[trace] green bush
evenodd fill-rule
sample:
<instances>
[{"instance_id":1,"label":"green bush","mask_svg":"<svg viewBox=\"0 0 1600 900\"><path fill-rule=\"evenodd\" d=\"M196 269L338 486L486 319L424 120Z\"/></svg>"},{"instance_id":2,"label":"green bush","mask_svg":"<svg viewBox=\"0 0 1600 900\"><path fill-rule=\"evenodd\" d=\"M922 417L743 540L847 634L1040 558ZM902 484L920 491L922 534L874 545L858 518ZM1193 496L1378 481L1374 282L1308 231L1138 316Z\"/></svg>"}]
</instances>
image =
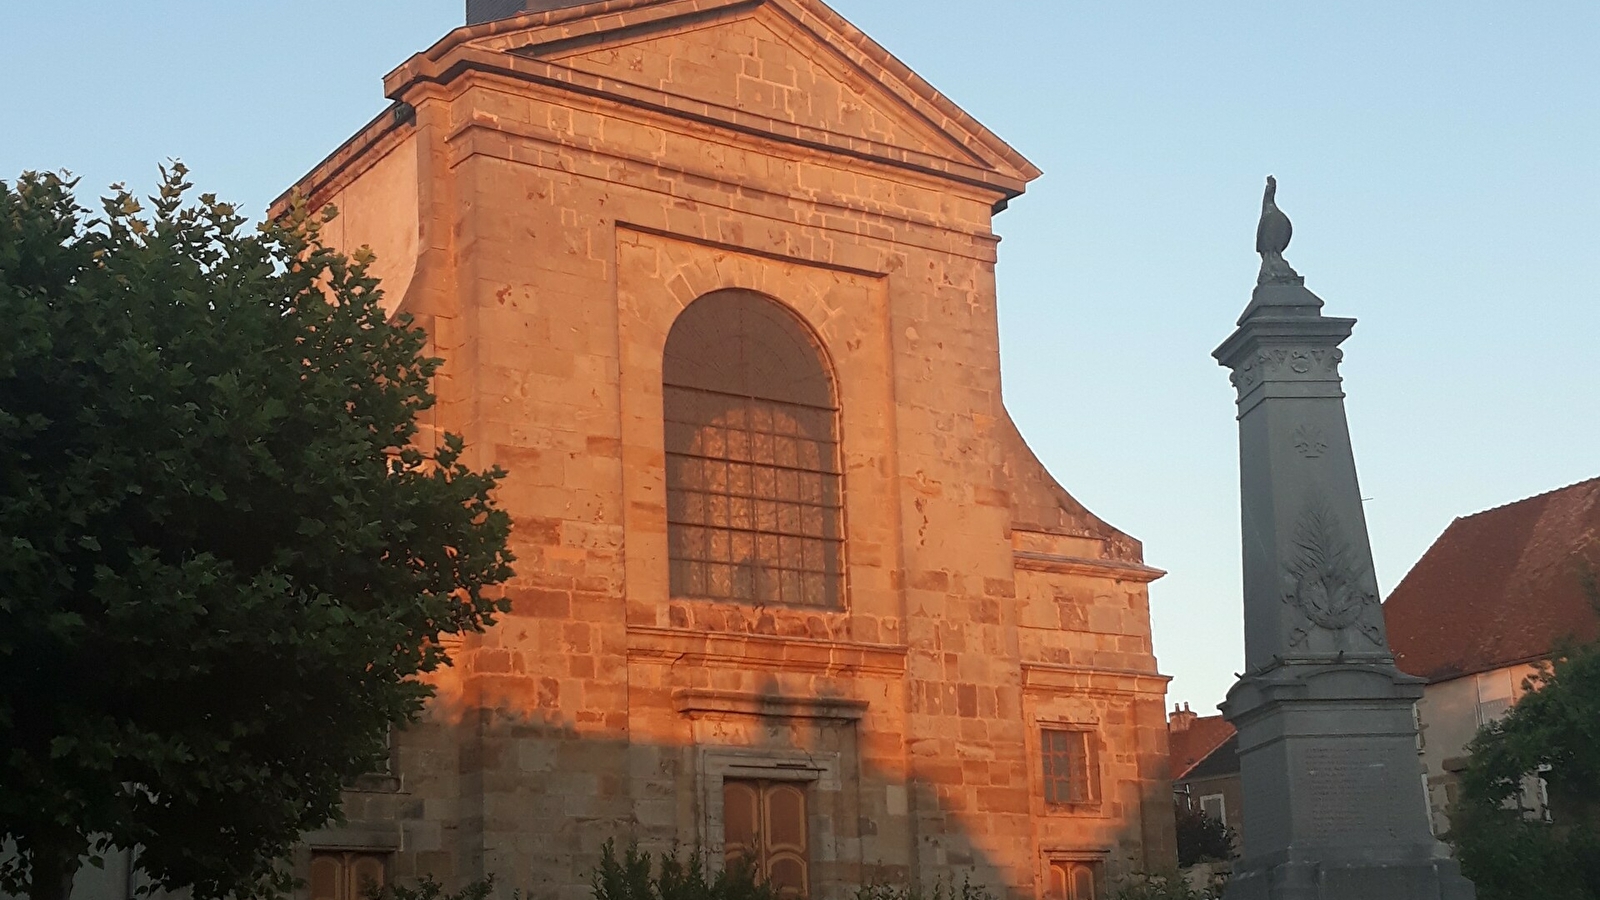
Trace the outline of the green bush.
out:
<instances>
[{"instance_id":1,"label":"green bush","mask_svg":"<svg viewBox=\"0 0 1600 900\"><path fill-rule=\"evenodd\" d=\"M421 877L414 886L390 884L380 889L368 882L364 894L367 900L486 900L493 895L495 880L493 875L470 883L457 891L449 891L429 873ZM513 900L521 900L520 890L512 893Z\"/></svg>"},{"instance_id":2,"label":"green bush","mask_svg":"<svg viewBox=\"0 0 1600 900\"><path fill-rule=\"evenodd\" d=\"M924 891L920 885L896 885L877 882L860 885L855 894L855 900L996 900L995 895L983 886L971 884L970 877L964 877L958 889L952 881L940 876L928 890Z\"/></svg>"},{"instance_id":3,"label":"green bush","mask_svg":"<svg viewBox=\"0 0 1600 900\"><path fill-rule=\"evenodd\" d=\"M662 853L658 857L639 851L636 844L629 844L619 860L613 840L603 846L601 863L591 875L592 892L595 900L776 900L776 895L769 885L760 882L751 866L735 860L714 874L707 873L702 852L695 851L683 856L673 853Z\"/></svg>"},{"instance_id":4,"label":"green bush","mask_svg":"<svg viewBox=\"0 0 1600 900\"><path fill-rule=\"evenodd\" d=\"M1194 889L1179 872L1153 873L1136 872L1123 877L1113 887L1109 900L1218 900L1222 893L1220 884L1201 890Z\"/></svg>"},{"instance_id":5,"label":"green bush","mask_svg":"<svg viewBox=\"0 0 1600 900\"><path fill-rule=\"evenodd\" d=\"M1224 823L1208 816L1201 810L1179 802L1175 804L1176 832L1179 866L1186 867L1205 861L1228 861L1235 857L1236 832Z\"/></svg>"}]
</instances>

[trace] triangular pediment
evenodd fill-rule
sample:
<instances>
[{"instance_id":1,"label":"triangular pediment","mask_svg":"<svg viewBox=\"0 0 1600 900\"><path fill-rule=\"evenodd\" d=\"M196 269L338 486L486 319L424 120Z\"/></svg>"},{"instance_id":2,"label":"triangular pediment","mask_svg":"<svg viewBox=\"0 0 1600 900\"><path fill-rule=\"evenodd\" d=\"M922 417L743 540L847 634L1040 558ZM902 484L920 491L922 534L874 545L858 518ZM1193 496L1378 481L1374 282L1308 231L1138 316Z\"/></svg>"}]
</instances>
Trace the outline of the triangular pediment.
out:
<instances>
[{"instance_id":1,"label":"triangular pediment","mask_svg":"<svg viewBox=\"0 0 1600 900\"><path fill-rule=\"evenodd\" d=\"M1025 159L819 0L604 0L590 4L539 13L458 30L426 54L392 74L387 86L394 97L408 74L424 76L427 62L446 72L450 56L480 60L494 54L514 69L549 70L541 80L573 84L590 93L606 94L755 133L987 184L1013 195L1039 172Z\"/></svg>"}]
</instances>

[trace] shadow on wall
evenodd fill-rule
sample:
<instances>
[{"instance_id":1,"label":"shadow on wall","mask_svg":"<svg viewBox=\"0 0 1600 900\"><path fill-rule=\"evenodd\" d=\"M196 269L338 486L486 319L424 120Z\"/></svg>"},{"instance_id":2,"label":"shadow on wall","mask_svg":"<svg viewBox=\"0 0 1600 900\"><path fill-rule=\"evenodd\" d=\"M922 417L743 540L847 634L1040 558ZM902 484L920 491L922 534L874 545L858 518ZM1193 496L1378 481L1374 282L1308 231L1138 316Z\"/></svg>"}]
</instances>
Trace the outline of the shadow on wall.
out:
<instances>
[{"instance_id":1,"label":"shadow on wall","mask_svg":"<svg viewBox=\"0 0 1600 900\"><path fill-rule=\"evenodd\" d=\"M463 708L411 727L397 741L394 783L347 795L347 824L308 836L308 845L321 851L364 847L389 852L391 878L432 875L452 888L492 874L503 896L515 889L536 900L579 900L590 895L589 877L609 839L655 853L704 849L719 860L724 847L750 855L767 876L821 900L843 900L865 883L932 885L940 877L958 885L965 877L1001 896L1079 898L1064 881L1090 871L1102 898L1106 880L1148 865L1143 857L1141 811L1151 805L1109 784L1100 805L1050 817L1058 838L1048 841L1031 815L1027 766L1019 740L1014 760L992 750L979 759L919 757L890 722L868 721L868 702L832 695L798 698L769 676L759 692L678 688L667 703L635 708L627 715L632 740L592 735L555 713ZM526 698L534 706L560 702L545 685ZM1076 837L1059 839L1068 824Z\"/></svg>"},{"instance_id":2,"label":"shadow on wall","mask_svg":"<svg viewBox=\"0 0 1600 900\"><path fill-rule=\"evenodd\" d=\"M640 721L670 717L684 723L692 743L634 742L590 736L550 712L511 713L507 708L474 710L460 705L461 694L444 689L429 718L397 735L394 773L363 778L346 794L346 821L310 835L292 862L300 878L309 878L314 855L325 860L381 857L392 881L431 875L452 889L492 874L501 898L518 891L530 900L582 900L591 896L590 876L608 839L656 853L704 850L719 864L724 848L751 856L770 880L819 900L845 900L861 884L974 884L1003 897L1101 898L1109 880L1143 867L1139 811L1124 821L1125 804L1112 801L1059 818L1080 826L1076 846L1042 841L1025 805L1004 802L1007 795L1028 798L1024 772L1021 791L948 783L962 760L917 759L894 734L901 751L874 765L884 742L863 725L867 703L854 698L821 696L797 700L769 676L760 692L678 690L672 707L632 713ZM71 900L186 900L188 893L138 895L146 883L127 868L127 854L113 851L101 867L85 866L77 875ZM937 782L916 775L929 767L945 773ZM547 689L530 698L535 704L556 702ZM360 891L334 892L335 900L358 900ZM1004 854L991 851L1002 835ZM296 898L313 895L304 885Z\"/></svg>"}]
</instances>

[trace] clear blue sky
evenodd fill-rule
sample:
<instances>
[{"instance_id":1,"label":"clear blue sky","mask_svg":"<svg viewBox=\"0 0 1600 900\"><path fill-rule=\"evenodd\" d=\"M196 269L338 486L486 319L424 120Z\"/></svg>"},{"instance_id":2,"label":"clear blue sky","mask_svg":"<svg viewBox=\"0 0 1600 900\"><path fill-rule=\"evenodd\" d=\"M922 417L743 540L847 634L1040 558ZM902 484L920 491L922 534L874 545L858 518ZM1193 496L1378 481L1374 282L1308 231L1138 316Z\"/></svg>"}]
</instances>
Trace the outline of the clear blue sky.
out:
<instances>
[{"instance_id":1,"label":"clear blue sky","mask_svg":"<svg viewBox=\"0 0 1600 900\"><path fill-rule=\"evenodd\" d=\"M1001 235L1000 308L1007 401L1024 434L1063 484L1100 515L1145 541L1148 561L1172 573L1152 588L1157 651L1177 699L1204 712L1221 699L1242 661L1234 420L1230 384L1209 357L1247 301L1258 261L1251 250L1263 176L1274 173L1297 234L1288 256L1333 313L1361 320L1345 351L1348 406L1381 585L1386 593L1453 518L1600 474L1600 2L1581 0L1272 3L836 0L834 6L1046 171L996 222ZM276 0L264 3L84 0L72 3L9 2L0 7L0 179L26 168L71 168L93 189L121 179L147 190L162 159L181 156L201 185L255 212L384 106L380 76L463 20L460 0Z\"/></svg>"}]
</instances>

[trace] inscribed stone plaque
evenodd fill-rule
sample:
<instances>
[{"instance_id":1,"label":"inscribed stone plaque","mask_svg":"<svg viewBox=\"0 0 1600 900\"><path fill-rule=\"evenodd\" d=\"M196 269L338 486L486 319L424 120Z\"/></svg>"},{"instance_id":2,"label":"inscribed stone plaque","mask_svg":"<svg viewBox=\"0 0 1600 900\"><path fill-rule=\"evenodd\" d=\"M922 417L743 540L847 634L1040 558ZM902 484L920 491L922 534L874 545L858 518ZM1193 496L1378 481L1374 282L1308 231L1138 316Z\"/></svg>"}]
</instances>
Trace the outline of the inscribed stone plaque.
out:
<instances>
[{"instance_id":1,"label":"inscribed stone plaque","mask_svg":"<svg viewBox=\"0 0 1600 900\"><path fill-rule=\"evenodd\" d=\"M1399 835L1388 812L1395 804L1398 786L1391 766L1385 764L1384 754L1367 748L1349 747L1312 747L1304 750L1303 759L1309 805L1309 836L1315 841L1335 844L1371 842L1375 826L1386 838L1397 839Z\"/></svg>"}]
</instances>

